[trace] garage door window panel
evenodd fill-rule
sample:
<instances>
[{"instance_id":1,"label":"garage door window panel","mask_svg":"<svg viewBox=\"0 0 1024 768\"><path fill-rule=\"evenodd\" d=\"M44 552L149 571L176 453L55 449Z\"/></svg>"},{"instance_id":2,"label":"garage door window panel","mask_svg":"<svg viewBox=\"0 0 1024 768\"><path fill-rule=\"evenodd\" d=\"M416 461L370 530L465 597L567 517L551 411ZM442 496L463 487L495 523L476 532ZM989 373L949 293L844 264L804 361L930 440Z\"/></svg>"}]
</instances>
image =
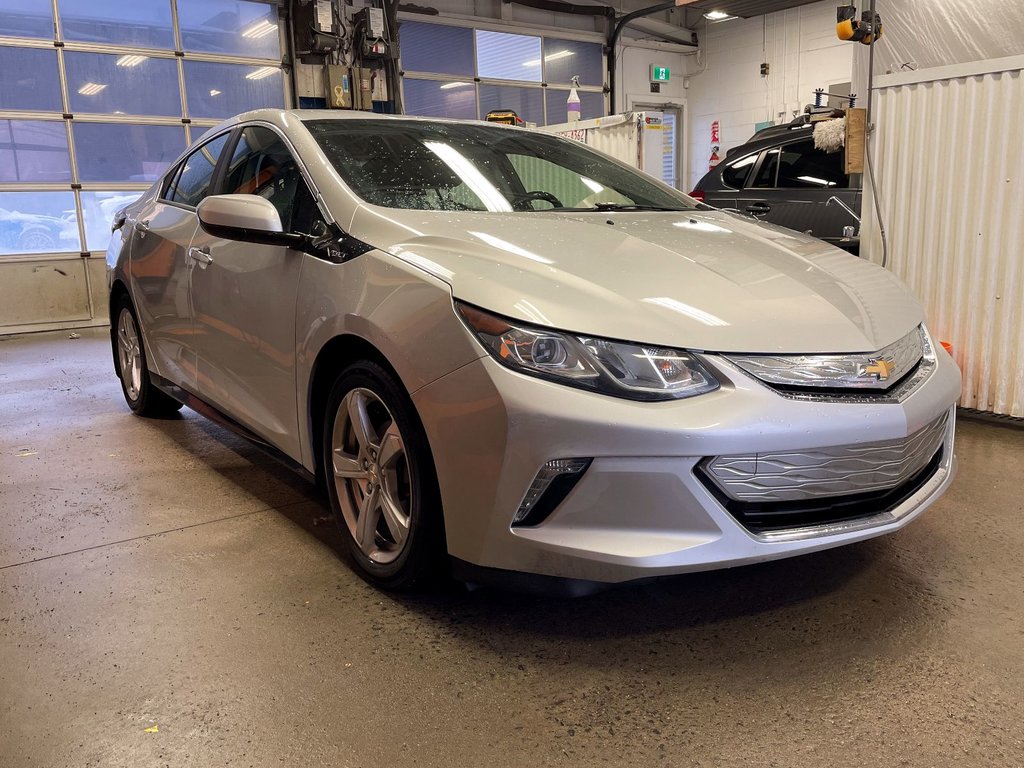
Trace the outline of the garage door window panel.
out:
<instances>
[{"instance_id":1,"label":"garage door window panel","mask_svg":"<svg viewBox=\"0 0 1024 768\"><path fill-rule=\"evenodd\" d=\"M139 198L141 193L137 191L84 191L80 194L86 240L86 251L100 251L106 249L111 237L111 223L116 212Z\"/></svg>"},{"instance_id":2,"label":"garage door window panel","mask_svg":"<svg viewBox=\"0 0 1024 768\"><path fill-rule=\"evenodd\" d=\"M71 171L65 123L55 121L0 120L0 182L20 182L47 183L71 181Z\"/></svg>"},{"instance_id":3,"label":"garage door window panel","mask_svg":"<svg viewBox=\"0 0 1024 768\"><path fill-rule=\"evenodd\" d=\"M476 87L473 81L442 81L405 78L403 85L404 105L407 113L416 115L462 119L477 119Z\"/></svg>"},{"instance_id":4,"label":"garage door window panel","mask_svg":"<svg viewBox=\"0 0 1024 768\"><path fill-rule=\"evenodd\" d=\"M23 48L0 45L0 109L7 110L42 111L63 112L56 50Z\"/></svg>"},{"instance_id":5,"label":"garage door window panel","mask_svg":"<svg viewBox=\"0 0 1024 768\"><path fill-rule=\"evenodd\" d=\"M543 89L518 86L508 86L481 84L479 88L480 116L484 119L489 111L498 110L513 110L525 121L544 125L544 93Z\"/></svg>"},{"instance_id":6,"label":"garage door window panel","mask_svg":"<svg viewBox=\"0 0 1024 768\"><path fill-rule=\"evenodd\" d=\"M53 28L52 9L50 3L37 0L0 0L0 36L50 39L53 35Z\"/></svg>"},{"instance_id":7,"label":"garage door window panel","mask_svg":"<svg viewBox=\"0 0 1024 768\"><path fill-rule=\"evenodd\" d=\"M194 207L209 193L219 157L227 143L230 133L225 133L204 144L187 157L166 191L165 198L172 202Z\"/></svg>"},{"instance_id":8,"label":"garage door window panel","mask_svg":"<svg viewBox=\"0 0 1024 768\"><path fill-rule=\"evenodd\" d=\"M571 85L573 76L579 76L581 86L603 86L605 74L602 45L596 43L548 38L544 38L544 82Z\"/></svg>"},{"instance_id":9,"label":"garage door window panel","mask_svg":"<svg viewBox=\"0 0 1024 768\"><path fill-rule=\"evenodd\" d=\"M540 83L542 78L541 38L531 36L476 29L477 75L482 78L509 80Z\"/></svg>"},{"instance_id":10,"label":"garage door window panel","mask_svg":"<svg viewBox=\"0 0 1024 768\"><path fill-rule=\"evenodd\" d=\"M459 75L472 78L475 72L473 45L473 32L471 28L416 22L403 22L400 26L400 48L402 67L408 71L440 74Z\"/></svg>"},{"instance_id":11,"label":"garage door window panel","mask_svg":"<svg viewBox=\"0 0 1024 768\"><path fill-rule=\"evenodd\" d=\"M76 147L89 148L76 154L79 178L82 182L151 182L158 178L186 146L183 128L172 126L137 125L119 123L91 123L74 121L73 134Z\"/></svg>"},{"instance_id":12,"label":"garage door window panel","mask_svg":"<svg viewBox=\"0 0 1024 768\"><path fill-rule=\"evenodd\" d=\"M70 191L64 192L41 191L37 192L0 192L0 255L11 255L41 253L80 252L81 248L77 224L74 217L75 207L74 193Z\"/></svg>"},{"instance_id":13,"label":"garage door window panel","mask_svg":"<svg viewBox=\"0 0 1024 768\"><path fill-rule=\"evenodd\" d=\"M280 45L276 4L243 0L176 0L183 50L190 51L242 56L253 58L280 59Z\"/></svg>"},{"instance_id":14,"label":"garage door window panel","mask_svg":"<svg viewBox=\"0 0 1024 768\"><path fill-rule=\"evenodd\" d=\"M260 66L184 60L183 64L189 113L192 118L226 118L241 112L263 107L284 107L282 72L279 66L272 65Z\"/></svg>"},{"instance_id":15,"label":"garage door window panel","mask_svg":"<svg viewBox=\"0 0 1024 768\"><path fill-rule=\"evenodd\" d=\"M101 54L69 51L64 54L72 113L93 113L168 116L180 116L181 110L176 61L169 58L159 58L133 54Z\"/></svg>"},{"instance_id":16,"label":"garage door window panel","mask_svg":"<svg viewBox=\"0 0 1024 768\"><path fill-rule=\"evenodd\" d=\"M70 41L173 50L175 47L170 0L69 0L60 0L59 7L64 39Z\"/></svg>"},{"instance_id":17,"label":"garage door window panel","mask_svg":"<svg viewBox=\"0 0 1024 768\"><path fill-rule=\"evenodd\" d=\"M545 94L547 109L547 116L546 125L565 123L568 119L567 100L569 96L569 90L553 89L548 88ZM605 116L605 103L604 94L599 92L578 91L577 92L580 99L581 119L586 120Z\"/></svg>"}]
</instances>

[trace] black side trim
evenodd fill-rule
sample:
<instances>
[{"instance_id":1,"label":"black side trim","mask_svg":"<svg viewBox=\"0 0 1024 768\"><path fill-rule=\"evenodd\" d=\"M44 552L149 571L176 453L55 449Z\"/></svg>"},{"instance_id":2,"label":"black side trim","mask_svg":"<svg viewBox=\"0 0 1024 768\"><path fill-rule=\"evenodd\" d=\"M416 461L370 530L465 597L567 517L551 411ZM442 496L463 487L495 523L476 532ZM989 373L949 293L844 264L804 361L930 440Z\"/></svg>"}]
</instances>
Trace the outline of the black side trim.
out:
<instances>
[{"instance_id":1,"label":"black side trim","mask_svg":"<svg viewBox=\"0 0 1024 768\"><path fill-rule=\"evenodd\" d=\"M702 462L696 473L702 484L739 523L752 532L756 533L837 523L869 517L893 510L917 492L936 473L943 457L944 447L940 447L929 463L906 482L892 489L840 496L835 496L798 502L791 501L775 502L742 502L729 498L706 473Z\"/></svg>"},{"instance_id":2,"label":"black side trim","mask_svg":"<svg viewBox=\"0 0 1024 768\"><path fill-rule=\"evenodd\" d=\"M316 482L315 475L307 470L299 463L215 407L185 389L154 373L150 373L151 383L161 391L195 411L201 415L249 441L268 455L311 482Z\"/></svg>"},{"instance_id":3,"label":"black side trim","mask_svg":"<svg viewBox=\"0 0 1024 768\"><path fill-rule=\"evenodd\" d=\"M551 514L567 497L589 468L593 460L587 460L587 465L579 472L561 474L551 481L548 487L523 519L512 526L514 527L527 527L539 525L545 521Z\"/></svg>"}]
</instances>

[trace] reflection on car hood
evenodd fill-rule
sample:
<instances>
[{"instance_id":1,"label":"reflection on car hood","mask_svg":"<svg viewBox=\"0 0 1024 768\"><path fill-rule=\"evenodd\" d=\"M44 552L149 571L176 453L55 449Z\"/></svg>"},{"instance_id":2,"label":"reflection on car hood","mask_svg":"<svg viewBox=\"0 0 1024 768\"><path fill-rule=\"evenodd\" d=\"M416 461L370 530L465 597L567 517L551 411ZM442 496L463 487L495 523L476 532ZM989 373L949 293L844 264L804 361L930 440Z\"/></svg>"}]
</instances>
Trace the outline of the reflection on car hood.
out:
<instances>
[{"instance_id":1,"label":"reflection on car hood","mask_svg":"<svg viewBox=\"0 0 1024 768\"><path fill-rule=\"evenodd\" d=\"M402 211L363 208L353 217L352 234L450 283L455 297L502 315L540 325L618 339L711 351L795 353L875 351L901 337L923 320L923 310L890 272L807 236L720 211L645 213L493 213Z\"/></svg>"}]
</instances>

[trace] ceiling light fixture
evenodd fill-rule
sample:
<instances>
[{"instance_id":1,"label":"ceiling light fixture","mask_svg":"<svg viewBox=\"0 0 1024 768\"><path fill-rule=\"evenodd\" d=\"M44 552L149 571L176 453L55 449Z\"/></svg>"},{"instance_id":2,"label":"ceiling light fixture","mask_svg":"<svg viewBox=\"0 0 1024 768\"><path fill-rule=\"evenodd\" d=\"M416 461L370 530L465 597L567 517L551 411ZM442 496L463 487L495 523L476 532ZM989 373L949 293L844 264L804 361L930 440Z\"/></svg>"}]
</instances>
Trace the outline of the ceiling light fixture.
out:
<instances>
[{"instance_id":1,"label":"ceiling light fixture","mask_svg":"<svg viewBox=\"0 0 1024 768\"><path fill-rule=\"evenodd\" d=\"M84 95L89 96L97 94L106 88L108 84L100 84L91 82L87 82L78 89L78 93Z\"/></svg>"},{"instance_id":2,"label":"ceiling light fixture","mask_svg":"<svg viewBox=\"0 0 1024 768\"><path fill-rule=\"evenodd\" d=\"M132 55L124 55L118 58L116 62L116 66L127 67L135 67L148 59L150 57L139 55Z\"/></svg>"},{"instance_id":3,"label":"ceiling light fixture","mask_svg":"<svg viewBox=\"0 0 1024 768\"><path fill-rule=\"evenodd\" d=\"M548 62L576 55L575 52L568 50L562 50L544 56L544 61ZM533 67L541 65L541 59L523 62L522 66L527 67Z\"/></svg>"},{"instance_id":4,"label":"ceiling light fixture","mask_svg":"<svg viewBox=\"0 0 1024 768\"><path fill-rule=\"evenodd\" d=\"M223 92L222 91L215 89L211 89L208 94L212 97L219 95Z\"/></svg>"},{"instance_id":5,"label":"ceiling light fixture","mask_svg":"<svg viewBox=\"0 0 1024 768\"><path fill-rule=\"evenodd\" d=\"M276 31L277 26L264 18L242 31L240 36L251 39L258 39L266 36Z\"/></svg>"},{"instance_id":6,"label":"ceiling light fixture","mask_svg":"<svg viewBox=\"0 0 1024 768\"><path fill-rule=\"evenodd\" d=\"M439 87L443 90L451 89L468 86L472 85L472 83L461 81L457 81L455 82L449 82L444 84Z\"/></svg>"},{"instance_id":7,"label":"ceiling light fixture","mask_svg":"<svg viewBox=\"0 0 1024 768\"><path fill-rule=\"evenodd\" d=\"M246 75L246 79L255 80L262 79L275 74L281 71L276 67L268 67L262 67L255 70Z\"/></svg>"},{"instance_id":8,"label":"ceiling light fixture","mask_svg":"<svg viewBox=\"0 0 1024 768\"><path fill-rule=\"evenodd\" d=\"M730 20L738 18L738 17L723 11L712 10L703 14L704 18L712 22L718 22Z\"/></svg>"}]
</instances>

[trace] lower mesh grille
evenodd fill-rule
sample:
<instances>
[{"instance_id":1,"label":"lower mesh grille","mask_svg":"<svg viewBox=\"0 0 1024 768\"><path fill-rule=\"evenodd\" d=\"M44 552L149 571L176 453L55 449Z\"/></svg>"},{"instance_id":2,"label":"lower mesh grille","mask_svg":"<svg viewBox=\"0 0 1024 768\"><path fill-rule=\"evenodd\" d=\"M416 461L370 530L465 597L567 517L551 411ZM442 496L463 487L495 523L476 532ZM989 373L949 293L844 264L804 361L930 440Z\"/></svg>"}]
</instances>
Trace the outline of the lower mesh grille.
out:
<instances>
[{"instance_id":1,"label":"lower mesh grille","mask_svg":"<svg viewBox=\"0 0 1024 768\"><path fill-rule=\"evenodd\" d=\"M877 514L893 509L922 487L935 473L941 463L943 445L949 418L948 412L916 433L902 439L797 452L779 452L709 458L700 464L697 474L701 481L739 522L755 532L838 522Z\"/></svg>"}]
</instances>

